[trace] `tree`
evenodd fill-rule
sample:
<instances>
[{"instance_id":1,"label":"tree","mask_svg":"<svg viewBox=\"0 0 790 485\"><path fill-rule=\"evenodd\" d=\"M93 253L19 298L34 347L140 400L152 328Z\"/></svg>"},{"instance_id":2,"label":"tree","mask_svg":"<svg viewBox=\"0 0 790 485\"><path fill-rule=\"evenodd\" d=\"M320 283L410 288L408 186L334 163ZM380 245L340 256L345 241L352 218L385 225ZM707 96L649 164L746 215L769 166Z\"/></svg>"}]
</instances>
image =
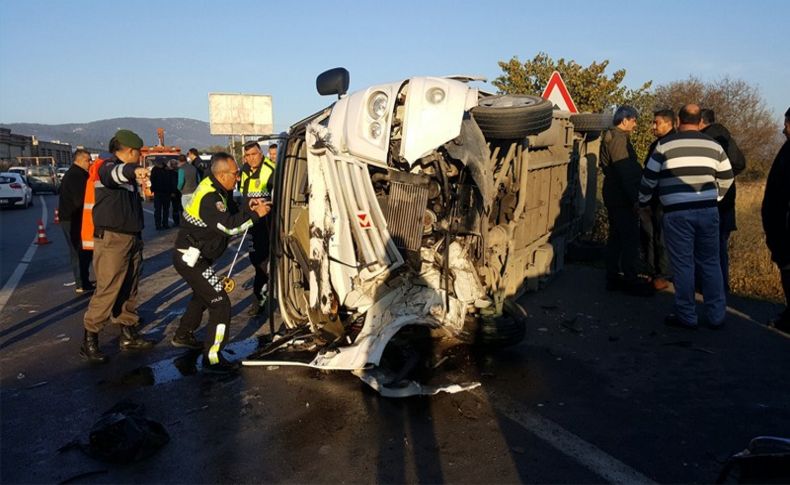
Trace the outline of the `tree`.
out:
<instances>
[{"instance_id":1,"label":"tree","mask_svg":"<svg viewBox=\"0 0 790 485\"><path fill-rule=\"evenodd\" d=\"M741 149L747 161L747 168L741 176L745 178L764 178L781 143L779 131L773 115L768 109L757 88L741 80L726 77L718 81L706 83L692 76L685 80L672 82L658 87L655 94L655 105L657 109L664 107L676 110L686 103L698 103L701 107L713 109L716 116L716 121L725 126L731 133Z\"/></svg>"},{"instance_id":2,"label":"tree","mask_svg":"<svg viewBox=\"0 0 790 485\"><path fill-rule=\"evenodd\" d=\"M521 63L516 56L506 62L501 60L498 64L504 73L493 81L493 85L503 94L540 94L546 85L552 72L556 70L561 74L578 109L583 112L594 112L611 111L614 107L625 104L633 105L640 113L638 127L631 137L638 154L643 158L652 138L651 126L652 118L653 97L649 90L653 81L648 81L635 90L621 85L626 75L626 69L619 69L609 76L605 73L610 61L592 62L587 68L572 60L566 61L563 57L555 61L546 54L541 52L532 59Z\"/></svg>"}]
</instances>

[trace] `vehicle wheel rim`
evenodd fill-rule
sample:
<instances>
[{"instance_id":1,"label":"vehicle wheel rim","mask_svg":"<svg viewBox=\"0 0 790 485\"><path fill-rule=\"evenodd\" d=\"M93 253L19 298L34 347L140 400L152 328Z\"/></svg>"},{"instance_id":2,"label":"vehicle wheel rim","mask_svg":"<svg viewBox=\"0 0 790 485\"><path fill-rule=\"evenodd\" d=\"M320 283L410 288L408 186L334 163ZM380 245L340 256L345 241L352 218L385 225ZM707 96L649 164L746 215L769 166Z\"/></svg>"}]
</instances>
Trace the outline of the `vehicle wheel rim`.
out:
<instances>
[{"instance_id":1,"label":"vehicle wheel rim","mask_svg":"<svg viewBox=\"0 0 790 485\"><path fill-rule=\"evenodd\" d=\"M543 99L530 96L511 96L505 95L503 96L491 97L480 101L479 106L494 108L506 108L513 107L515 108L533 106L539 103Z\"/></svg>"}]
</instances>

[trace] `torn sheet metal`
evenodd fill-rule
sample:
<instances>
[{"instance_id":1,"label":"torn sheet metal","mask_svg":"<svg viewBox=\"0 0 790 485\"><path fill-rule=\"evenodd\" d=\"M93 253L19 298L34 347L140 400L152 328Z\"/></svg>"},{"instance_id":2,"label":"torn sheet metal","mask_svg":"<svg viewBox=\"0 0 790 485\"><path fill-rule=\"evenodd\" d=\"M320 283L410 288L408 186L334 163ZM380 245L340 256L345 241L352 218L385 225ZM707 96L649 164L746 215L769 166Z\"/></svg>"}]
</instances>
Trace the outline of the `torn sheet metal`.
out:
<instances>
[{"instance_id":1,"label":"torn sheet metal","mask_svg":"<svg viewBox=\"0 0 790 485\"><path fill-rule=\"evenodd\" d=\"M443 392L453 394L474 389L481 386L481 382L476 382L460 384L436 385L424 385L411 380L401 382L396 385L387 385L383 383L388 381L386 371L379 369L370 369L352 372L359 377L365 383L385 397L400 398L415 396L426 396L435 395Z\"/></svg>"},{"instance_id":2,"label":"torn sheet metal","mask_svg":"<svg viewBox=\"0 0 790 485\"><path fill-rule=\"evenodd\" d=\"M390 380L388 371L370 366L369 368L352 370L354 374L384 397L397 398L402 398L416 396L429 396L438 394L442 392L452 394L471 390L481 386L481 382L476 382L457 384L435 385L427 385L411 380L399 382L396 386L385 384ZM292 361L279 361L275 360L267 361L248 360L242 362L242 366L255 367L277 367L281 366L304 367L325 370L327 368L312 362L308 363Z\"/></svg>"}]
</instances>

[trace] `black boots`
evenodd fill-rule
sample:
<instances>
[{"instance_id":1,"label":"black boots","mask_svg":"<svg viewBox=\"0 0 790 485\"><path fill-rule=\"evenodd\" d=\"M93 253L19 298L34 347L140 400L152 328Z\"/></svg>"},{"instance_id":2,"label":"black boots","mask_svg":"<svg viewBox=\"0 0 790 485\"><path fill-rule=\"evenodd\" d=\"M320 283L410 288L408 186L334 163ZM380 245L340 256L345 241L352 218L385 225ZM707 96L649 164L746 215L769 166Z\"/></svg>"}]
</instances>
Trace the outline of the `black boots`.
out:
<instances>
[{"instance_id":1,"label":"black boots","mask_svg":"<svg viewBox=\"0 0 790 485\"><path fill-rule=\"evenodd\" d=\"M119 344L121 351L134 350L143 350L152 348L155 342L150 340L145 339L138 334L136 327L124 325L121 328L121 334Z\"/></svg>"},{"instance_id":2,"label":"black boots","mask_svg":"<svg viewBox=\"0 0 790 485\"><path fill-rule=\"evenodd\" d=\"M107 357L103 354L99 348L98 339L98 333L92 332L85 330L84 335L83 343L80 350L80 356L92 363L107 363Z\"/></svg>"}]
</instances>

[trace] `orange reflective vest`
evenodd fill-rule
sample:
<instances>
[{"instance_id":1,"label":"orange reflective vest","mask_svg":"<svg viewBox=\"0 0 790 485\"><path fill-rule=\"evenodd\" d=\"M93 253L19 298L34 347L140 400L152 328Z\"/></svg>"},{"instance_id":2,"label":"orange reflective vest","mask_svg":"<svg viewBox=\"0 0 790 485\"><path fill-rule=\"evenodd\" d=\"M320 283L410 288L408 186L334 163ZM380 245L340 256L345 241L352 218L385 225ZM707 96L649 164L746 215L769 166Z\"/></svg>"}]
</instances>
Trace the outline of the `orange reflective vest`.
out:
<instances>
[{"instance_id":1,"label":"orange reflective vest","mask_svg":"<svg viewBox=\"0 0 790 485\"><path fill-rule=\"evenodd\" d=\"M104 161L103 159L96 159L89 169L89 176L86 187L83 207L81 233L82 248L85 250L94 250L94 227L92 213L95 201L95 184L99 179L99 169Z\"/></svg>"}]
</instances>

